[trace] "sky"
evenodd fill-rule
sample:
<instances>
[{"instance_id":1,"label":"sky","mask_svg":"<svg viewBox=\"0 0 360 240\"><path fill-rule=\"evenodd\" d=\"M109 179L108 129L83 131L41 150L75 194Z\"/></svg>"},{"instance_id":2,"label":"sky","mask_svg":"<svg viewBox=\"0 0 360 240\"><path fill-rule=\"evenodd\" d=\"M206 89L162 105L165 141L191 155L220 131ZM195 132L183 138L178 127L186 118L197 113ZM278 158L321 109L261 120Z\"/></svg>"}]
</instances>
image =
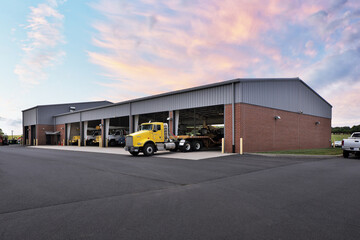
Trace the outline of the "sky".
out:
<instances>
[{"instance_id":1,"label":"sky","mask_svg":"<svg viewBox=\"0 0 360 240\"><path fill-rule=\"evenodd\" d=\"M60 0L13 0L3 2L0 11L0 127L6 134L21 134L22 110L38 105L104 100L115 102L237 78L256 78L299 77L333 106L332 126L351 126L360 124L360 1L356 0L221 0L130 0L96 0L90 1Z\"/></svg>"}]
</instances>

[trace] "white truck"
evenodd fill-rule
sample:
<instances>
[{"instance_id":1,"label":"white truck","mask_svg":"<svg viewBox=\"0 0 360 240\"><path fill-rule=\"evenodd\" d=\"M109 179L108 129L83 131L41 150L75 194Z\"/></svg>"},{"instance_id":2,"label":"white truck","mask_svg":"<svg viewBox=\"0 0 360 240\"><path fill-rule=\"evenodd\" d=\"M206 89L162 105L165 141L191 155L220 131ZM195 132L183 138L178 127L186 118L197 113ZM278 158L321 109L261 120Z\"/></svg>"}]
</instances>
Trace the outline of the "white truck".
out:
<instances>
[{"instance_id":1,"label":"white truck","mask_svg":"<svg viewBox=\"0 0 360 240\"><path fill-rule=\"evenodd\" d=\"M127 134L125 129L118 129L114 131L113 132L113 133L108 136L109 145L112 146L120 145L121 146L125 146L125 138L126 134Z\"/></svg>"},{"instance_id":2,"label":"white truck","mask_svg":"<svg viewBox=\"0 0 360 240\"><path fill-rule=\"evenodd\" d=\"M348 158L350 153L354 153L356 156L360 156L360 132L355 132L347 139L343 139L342 142L343 157L346 158Z\"/></svg>"}]
</instances>

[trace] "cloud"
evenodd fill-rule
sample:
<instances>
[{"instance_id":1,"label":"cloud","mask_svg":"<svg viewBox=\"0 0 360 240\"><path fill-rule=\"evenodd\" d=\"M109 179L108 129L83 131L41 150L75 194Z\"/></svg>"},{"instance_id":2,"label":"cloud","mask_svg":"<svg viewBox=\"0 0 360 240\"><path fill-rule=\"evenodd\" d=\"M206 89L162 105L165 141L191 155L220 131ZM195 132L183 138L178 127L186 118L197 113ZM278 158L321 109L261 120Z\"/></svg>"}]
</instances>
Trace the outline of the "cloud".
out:
<instances>
[{"instance_id":1,"label":"cloud","mask_svg":"<svg viewBox=\"0 0 360 240\"><path fill-rule=\"evenodd\" d=\"M58 12L57 7L66 1L48 0L46 3L38 4L37 7L30 7L30 13L27 17L27 23L23 28L27 34L27 38L22 41L22 47L23 55L20 63L15 66L14 72L19 78L22 83L29 84L38 84L42 80L47 79L46 69L61 62L66 53L58 47L65 43L64 36L62 32L64 16Z\"/></svg>"},{"instance_id":2,"label":"cloud","mask_svg":"<svg viewBox=\"0 0 360 240\"><path fill-rule=\"evenodd\" d=\"M21 133L22 125L22 120L20 119L16 119L1 117L0 115L0 129L2 129L5 134L10 134L12 129L16 134L23 134Z\"/></svg>"},{"instance_id":3,"label":"cloud","mask_svg":"<svg viewBox=\"0 0 360 240\"><path fill-rule=\"evenodd\" d=\"M343 0L295 1L270 0L265 2L260 0L248 1L237 0L181 1L172 0L160 2L153 0L121 1L99 0L93 7L104 17L100 20L94 21L93 26L96 32L92 40L95 50L88 51L89 62L101 67L108 82L99 84L110 89L103 97L114 96L115 101L152 94L241 77L294 77L299 76L318 92L326 94L331 87L342 81L353 84L358 82L360 59L360 25L359 21L360 5L358 1ZM337 100L331 97L332 103L336 107ZM339 111L334 111L334 118L338 117Z\"/></svg>"}]
</instances>

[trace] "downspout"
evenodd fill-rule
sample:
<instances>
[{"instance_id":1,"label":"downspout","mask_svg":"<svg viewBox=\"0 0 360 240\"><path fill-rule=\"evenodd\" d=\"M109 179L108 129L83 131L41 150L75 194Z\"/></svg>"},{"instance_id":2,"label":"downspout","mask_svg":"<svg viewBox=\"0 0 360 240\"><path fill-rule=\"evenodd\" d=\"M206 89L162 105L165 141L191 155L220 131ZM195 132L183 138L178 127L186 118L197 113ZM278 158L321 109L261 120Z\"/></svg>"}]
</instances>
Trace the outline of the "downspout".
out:
<instances>
[{"instance_id":1,"label":"downspout","mask_svg":"<svg viewBox=\"0 0 360 240\"><path fill-rule=\"evenodd\" d=\"M235 153L235 87L233 82L232 85L232 153Z\"/></svg>"}]
</instances>

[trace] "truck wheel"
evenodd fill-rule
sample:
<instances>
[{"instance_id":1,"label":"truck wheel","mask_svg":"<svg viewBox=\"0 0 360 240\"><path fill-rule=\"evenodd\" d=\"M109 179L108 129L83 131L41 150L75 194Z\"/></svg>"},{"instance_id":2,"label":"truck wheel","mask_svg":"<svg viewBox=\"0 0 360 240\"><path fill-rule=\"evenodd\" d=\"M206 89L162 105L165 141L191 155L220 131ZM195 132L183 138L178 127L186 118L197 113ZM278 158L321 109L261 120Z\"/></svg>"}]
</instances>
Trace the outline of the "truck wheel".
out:
<instances>
[{"instance_id":1,"label":"truck wheel","mask_svg":"<svg viewBox=\"0 0 360 240\"><path fill-rule=\"evenodd\" d=\"M145 156L150 156L154 154L154 149L155 151L154 145L150 143L147 143L143 148L143 152Z\"/></svg>"},{"instance_id":2,"label":"truck wheel","mask_svg":"<svg viewBox=\"0 0 360 240\"><path fill-rule=\"evenodd\" d=\"M349 152L344 150L343 152L343 156L344 158L348 158L349 156Z\"/></svg>"},{"instance_id":3,"label":"truck wheel","mask_svg":"<svg viewBox=\"0 0 360 240\"><path fill-rule=\"evenodd\" d=\"M199 151L202 147L202 143L198 141L195 141L193 144L192 148L196 151Z\"/></svg>"},{"instance_id":4,"label":"truck wheel","mask_svg":"<svg viewBox=\"0 0 360 240\"><path fill-rule=\"evenodd\" d=\"M139 152L129 152L134 156L138 156Z\"/></svg>"},{"instance_id":5,"label":"truck wheel","mask_svg":"<svg viewBox=\"0 0 360 240\"><path fill-rule=\"evenodd\" d=\"M192 150L191 143L189 141L185 141L184 145L181 147L181 151L184 152L190 152Z\"/></svg>"}]
</instances>

